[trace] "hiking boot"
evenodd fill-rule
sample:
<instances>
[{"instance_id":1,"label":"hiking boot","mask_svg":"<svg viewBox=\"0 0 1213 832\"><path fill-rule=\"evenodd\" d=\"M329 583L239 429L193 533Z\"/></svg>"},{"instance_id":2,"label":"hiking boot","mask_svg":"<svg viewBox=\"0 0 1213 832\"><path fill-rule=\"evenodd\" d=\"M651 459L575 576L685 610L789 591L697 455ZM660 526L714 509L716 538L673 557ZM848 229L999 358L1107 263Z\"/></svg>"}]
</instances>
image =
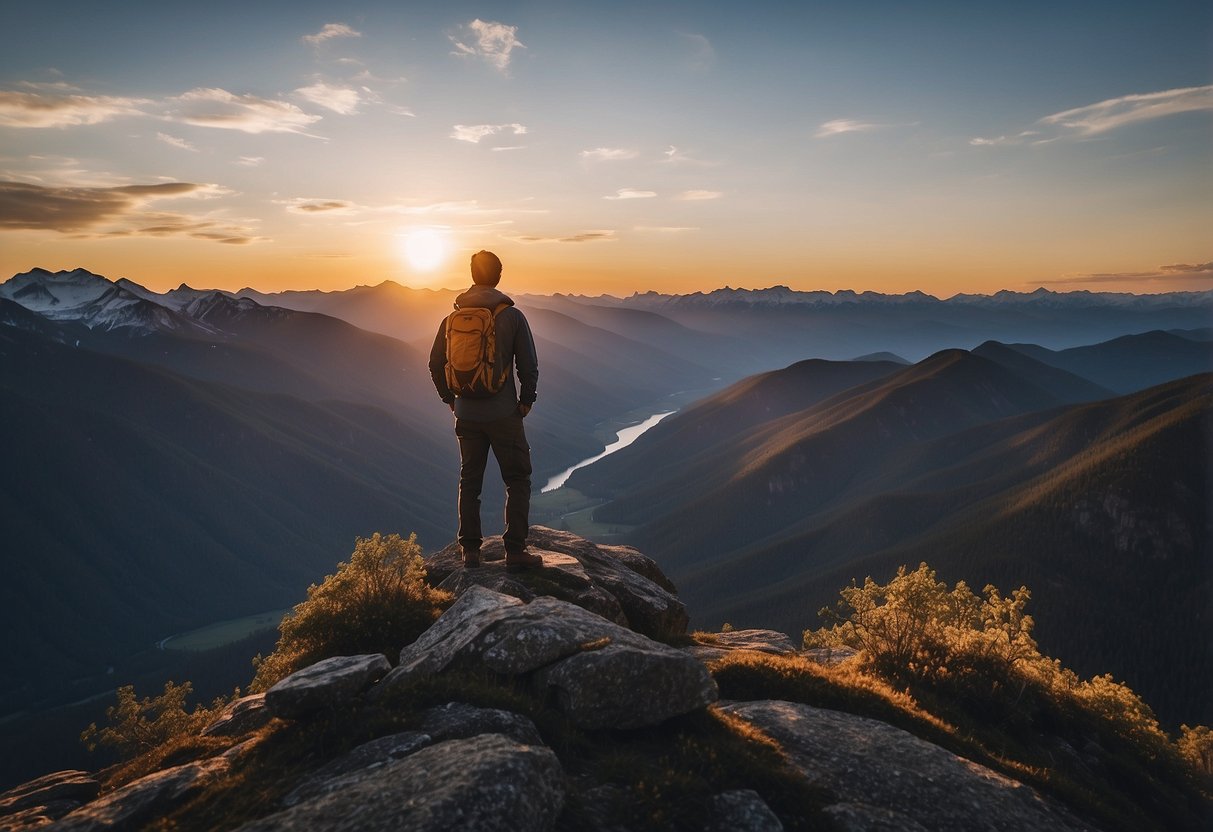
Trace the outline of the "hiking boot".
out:
<instances>
[{"instance_id":1,"label":"hiking boot","mask_svg":"<svg viewBox=\"0 0 1213 832\"><path fill-rule=\"evenodd\" d=\"M514 572L522 571L543 566L543 559L540 555L532 554L528 550L524 549L518 552L507 552L505 562L507 571Z\"/></svg>"},{"instance_id":2,"label":"hiking boot","mask_svg":"<svg viewBox=\"0 0 1213 832\"><path fill-rule=\"evenodd\" d=\"M474 549L462 549L462 564L464 568L477 568L481 566L480 548Z\"/></svg>"}]
</instances>

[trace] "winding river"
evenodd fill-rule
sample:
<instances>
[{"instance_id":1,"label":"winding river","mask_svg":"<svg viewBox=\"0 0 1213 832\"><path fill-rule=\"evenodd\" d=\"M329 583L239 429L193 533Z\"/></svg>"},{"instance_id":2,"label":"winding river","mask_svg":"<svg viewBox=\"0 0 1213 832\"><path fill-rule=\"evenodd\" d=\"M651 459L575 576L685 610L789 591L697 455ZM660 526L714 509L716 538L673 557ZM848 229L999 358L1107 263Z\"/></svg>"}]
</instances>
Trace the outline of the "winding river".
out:
<instances>
[{"instance_id":1,"label":"winding river","mask_svg":"<svg viewBox=\"0 0 1213 832\"><path fill-rule=\"evenodd\" d=\"M576 464L550 479L546 485L541 489L541 493L546 493L562 487L574 471L587 466L631 444L645 432L676 411L658 413L639 423L622 429L618 432L616 441L606 446L602 452Z\"/></svg>"}]
</instances>

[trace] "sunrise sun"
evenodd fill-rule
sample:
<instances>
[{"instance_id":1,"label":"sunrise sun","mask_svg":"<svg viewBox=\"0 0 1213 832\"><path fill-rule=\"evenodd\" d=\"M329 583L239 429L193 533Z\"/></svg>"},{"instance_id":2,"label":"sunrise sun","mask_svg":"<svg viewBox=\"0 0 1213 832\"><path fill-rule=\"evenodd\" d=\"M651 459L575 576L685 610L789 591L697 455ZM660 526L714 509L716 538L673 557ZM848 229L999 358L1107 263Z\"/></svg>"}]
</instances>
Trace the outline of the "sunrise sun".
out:
<instances>
[{"instance_id":1,"label":"sunrise sun","mask_svg":"<svg viewBox=\"0 0 1213 832\"><path fill-rule=\"evenodd\" d=\"M445 229L422 227L403 231L397 236L400 253L409 266L416 271L432 271L444 262L450 251L450 242L449 235Z\"/></svg>"}]
</instances>

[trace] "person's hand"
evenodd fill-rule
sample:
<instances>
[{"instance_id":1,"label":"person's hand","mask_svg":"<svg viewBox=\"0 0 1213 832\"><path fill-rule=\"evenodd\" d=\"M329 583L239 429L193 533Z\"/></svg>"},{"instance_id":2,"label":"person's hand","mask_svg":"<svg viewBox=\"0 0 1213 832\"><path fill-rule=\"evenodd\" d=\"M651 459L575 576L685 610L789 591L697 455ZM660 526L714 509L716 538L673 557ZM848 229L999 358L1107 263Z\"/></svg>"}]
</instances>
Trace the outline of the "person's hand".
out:
<instances>
[{"instance_id":1,"label":"person's hand","mask_svg":"<svg viewBox=\"0 0 1213 832\"><path fill-rule=\"evenodd\" d=\"M517 407L519 415L524 418L528 415L532 408L532 405L529 404L519 403L518 408Z\"/></svg>"}]
</instances>

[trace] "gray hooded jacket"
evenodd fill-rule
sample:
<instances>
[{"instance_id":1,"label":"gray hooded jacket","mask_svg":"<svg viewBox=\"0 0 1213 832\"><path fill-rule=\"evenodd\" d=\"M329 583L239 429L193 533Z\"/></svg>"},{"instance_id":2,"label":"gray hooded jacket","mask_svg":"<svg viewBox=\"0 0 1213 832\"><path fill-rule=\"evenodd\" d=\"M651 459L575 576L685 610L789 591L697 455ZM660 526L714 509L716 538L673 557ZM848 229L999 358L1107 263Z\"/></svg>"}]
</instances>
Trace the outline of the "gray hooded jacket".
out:
<instances>
[{"instance_id":1,"label":"gray hooded jacket","mask_svg":"<svg viewBox=\"0 0 1213 832\"><path fill-rule=\"evenodd\" d=\"M496 316L494 325L498 354L497 358L508 370L506 381L499 393L487 398L455 397L446 382L445 372L446 356L445 319L440 323L430 355L429 368L434 385L444 403L454 402L456 418L474 421L493 421L509 416L516 411L519 402L530 405L535 402L539 370L534 340L525 316L515 307L512 299L494 287L475 285L457 297L455 308L496 308L501 302L510 305Z\"/></svg>"}]
</instances>

